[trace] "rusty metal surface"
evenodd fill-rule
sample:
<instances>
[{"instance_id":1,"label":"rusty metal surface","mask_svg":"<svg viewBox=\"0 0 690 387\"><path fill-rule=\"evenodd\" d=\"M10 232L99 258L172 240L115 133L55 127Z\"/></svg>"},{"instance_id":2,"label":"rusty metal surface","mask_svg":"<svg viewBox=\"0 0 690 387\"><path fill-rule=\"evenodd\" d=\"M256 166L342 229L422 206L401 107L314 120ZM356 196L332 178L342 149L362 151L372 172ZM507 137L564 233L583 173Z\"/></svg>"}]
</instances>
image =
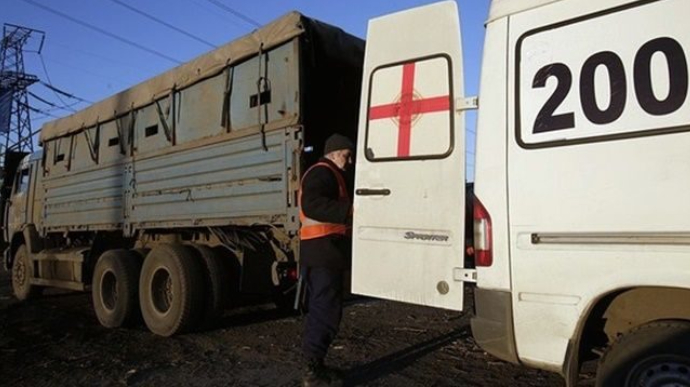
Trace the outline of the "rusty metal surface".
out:
<instances>
[{"instance_id":1,"label":"rusty metal surface","mask_svg":"<svg viewBox=\"0 0 690 387\"><path fill-rule=\"evenodd\" d=\"M51 177L47 177L43 179L45 189L43 227L46 231L57 230L114 229L121 227L123 220L122 202L123 184L122 164L117 164L106 167L77 173L66 173Z\"/></svg>"},{"instance_id":2,"label":"rusty metal surface","mask_svg":"<svg viewBox=\"0 0 690 387\"><path fill-rule=\"evenodd\" d=\"M261 135L254 135L227 142L223 142L133 162L131 174L127 183L130 188L127 199L127 217L132 228L149 227L194 226L207 223L212 219L228 219L253 216L260 217L271 216L284 218L287 211L286 150L289 145L285 131L274 131L266 134L267 152L262 147Z\"/></svg>"}]
</instances>

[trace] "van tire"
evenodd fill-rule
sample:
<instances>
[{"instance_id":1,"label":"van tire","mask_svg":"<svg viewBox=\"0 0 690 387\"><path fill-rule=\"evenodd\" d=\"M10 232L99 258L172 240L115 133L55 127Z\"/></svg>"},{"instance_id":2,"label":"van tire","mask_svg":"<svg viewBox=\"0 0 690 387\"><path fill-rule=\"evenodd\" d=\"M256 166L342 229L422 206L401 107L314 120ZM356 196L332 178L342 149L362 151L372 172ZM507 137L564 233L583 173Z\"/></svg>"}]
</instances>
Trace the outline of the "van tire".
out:
<instances>
[{"instance_id":1,"label":"van tire","mask_svg":"<svg viewBox=\"0 0 690 387\"><path fill-rule=\"evenodd\" d=\"M194 244L192 246L199 254L204 280L205 296L204 309L202 313L202 323L204 327L212 326L220 316L228 303L227 299L230 291L229 286L229 275L220 258L212 248L204 245Z\"/></svg>"},{"instance_id":2,"label":"van tire","mask_svg":"<svg viewBox=\"0 0 690 387\"><path fill-rule=\"evenodd\" d=\"M22 244L17 249L13 260L11 272L12 276L12 284L13 292L16 298L21 301L28 300L40 295L43 288L36 285L32 285L30 281L34 276L33 265L29 254L26 245Z\"/></svg>"},{"instance_id":3,"label":"van tire","mask_svg":"<svg viewBox=\"0 0 690 387\"><path fill-rule=\"evenodd\" d=\"M153 248L145 258L139 282L139 297L142 314L148 329L155 334L166 337L190 331L198 321L203 308L203 293L204 289L201 268L195 253L190 247L176 244L162 244Z\"/></svg>"},{"instance_id":4,"label":"van tire","mask_svg":"<svg viewBox=\"0 0 690 387\"><path fill-rule=\"evenodd\" d=\"M92 301L95 313L101 325L107 328L115 328L133 325L140 320L138 289L139 275L142 267L140 258L131 251L118 249L105 251L99 258L94 269L92 280Z\"/></svg>"},{"instance_id":5,"label":"van tire","mask_svg":"<svg viewBox=\"0 0 690 387\"><path fill-rule=\"evenodd\" d=\"M664 380L669 385L690 386L690 322L670 320L650 323L636 328L620 337L609 347L600 361L597 373L596 387L615 386L655 386L660 380Z\"/></svg>"}]
</instances>

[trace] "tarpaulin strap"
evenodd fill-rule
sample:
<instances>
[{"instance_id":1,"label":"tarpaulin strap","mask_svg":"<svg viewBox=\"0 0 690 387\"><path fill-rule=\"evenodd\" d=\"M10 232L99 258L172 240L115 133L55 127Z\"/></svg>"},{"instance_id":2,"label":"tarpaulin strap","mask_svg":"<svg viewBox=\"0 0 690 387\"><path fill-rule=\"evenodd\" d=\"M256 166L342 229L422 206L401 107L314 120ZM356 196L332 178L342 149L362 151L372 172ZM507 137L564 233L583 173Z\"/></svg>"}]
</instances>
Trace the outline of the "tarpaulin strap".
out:
<instances>
[{"instance_id":1,"label":"tarpaulin strap","mask_svg":"<svg viewBox=\"0 0 690 387\"><path fill-rule=\"evenodd\" d=\"M100 132L101 124L97 123L95 128L96 132L94 141L91 140L90 129L85 129L84 132L86 140L88 144L90 155L93 161L98 165L98 158L100 138Z\"/></svg>"},{"instance_id":2,"label":"tarpaulin strap","mask_svg":"<svg viewBox=\"0 0 690 387\"><path fill-rule=\"evenodd\" d=\"M67 171L71 171L72 157L72 155L74 147L74 143L75 135L71 135L70 138L70 144L69 153L66 155L67 159Z\"/></svg>"},{"instance_id":3,"label":"tarpaulin strap","mask_svg":"<svg viewBox=\"0 0 690 387\"><path fill-rule=\"evenodd\" d=\"M155 103L156 108L162 127L163 125L164 132L168 141L172 143L172 134L169 126L167 120L164 115L162 109L158 100L156 100Z\"/></svg>"},{"instance_id":4,"label":"tarpaulin strap","mask_svg":"<svg viewBox=\"0 0 690 387\"><path fill-rule=\"evenodd\" d=\"M234 73L234 67L229 66L226 71L226 82L223 101L221 121L221 126L225 128L227 132L231 132L231 119L230 114L231 110L230 108L233 83Z\"/></svg>"},{"instance_id":5,"label":"tarpaulin strap","mask_svg":"<svg viewBox=\"0 0 690 387\"><path fill-rule=\"evenodd\" d=\"M124 156L126 154L125 143L124 130L123 132L121 120L125 117L123 116L115 119L116 128L118 137L120 153ZM113 115L117 117L117 112L115 111Z\"/></svg>"},{"instance_id":6,"label":"tarpaulin strap","mask_svg":"<svg viewBox=\"0 0 690 387\"><path fill-rule=\"evenodd\" d=\"M127 141L129 146L130 144L130 148L133 148L134 140L134 132L137 112L132 107L130 111L130 118L128 130L128 136ZM130 152L132 152L132 149L130 149Z\"/></svg>"},{"instance_id":7,"label":"tarpaulin strap","mask_svg":"<svg viewBox=\"0 0 690 387\"><path fill-rule=\"evenodd\" d=\"M264 54L263 49L264 44L262 42L259 49L259 77L257 81L257 109L258 123L260 126L262 145L264 151L268 151L267 142L266 144L265 124L261 117L261 84L264 77L262 74L262 58ZM265 111L266 121L268 117L267 105ZM267 76L267 66L266 64L264 72ZM266 62L268 59L268 55L266 55Z\"/></svg>"},{"instance_id":8,"label":"tarpaulin strap","mask_svg":"<svg viewBox=\"0 0 690 387\"><path fill-rule=\"evenodd\" d=\"M176 85L173 85L170 92L169 96L170 104L170 110L171 110L169 115L172 119L172 129L171 133L173 138L176 131L176 122L178 121L176 115L177 110L176 107L175 95L176 89Z\"/></svg>"}]
</instances>

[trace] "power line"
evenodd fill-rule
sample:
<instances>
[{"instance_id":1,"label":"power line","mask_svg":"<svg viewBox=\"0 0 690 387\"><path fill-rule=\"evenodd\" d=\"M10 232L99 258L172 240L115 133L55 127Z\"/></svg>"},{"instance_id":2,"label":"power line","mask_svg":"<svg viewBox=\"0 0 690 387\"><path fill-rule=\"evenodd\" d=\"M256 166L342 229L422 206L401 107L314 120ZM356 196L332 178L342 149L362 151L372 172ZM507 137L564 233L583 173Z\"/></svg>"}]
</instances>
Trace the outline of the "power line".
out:
<instances>
[{"instance_id":1,"label":"power line","mask_svg":"<svg viewBox=\"0 0 690 387\"><path fill-rule=\"evenodd\" d=\"M134 70L141 71L142 67L139 65L135 65L130 62L123 61L117 58L100 54L95 52L73 47L59 42L51 41L51 46L54 45L59 46L65 49L78 53L82 55L93 57L110 64L116 63L126 67Z\"/></svg>"},{"instance_id":2,"label":"power line","mask_svg":"<svg viewBox=\"0 0 690 387\"><path fill-rule=\"evenodd\" d=\"M238 21L233 17L224 13L218 13L216 9L211 7L210 4L203 3L202 0L187 0L195 4L204 10L209 14L225 22L229 21L229 22L238 27L242 27Z\"/></svg>"},{"instance_id":3,"label":"power line","mask_svg":"<svg viewBox=\"0 0 690 387\"><path fill-rule=\"evenodd\" d=\"M73 17L32 0L23 0L26 2L40 8L78 24L100 33L149 53L177 64L182 64L182 62L176 59L166 55L158 51L148 48L137 43L112 33Z\"/></svg>"},{"instance_id":4,"label":"power line","mask_svg":"<svg viewBox=\"0 0 690 387\"><path fill-rule=\"evenodd\" d=\"M209 2L242 20L250 24L255 27L261 27L261 24L247 16L236 10L216 0L206 0Z\"/></svg>"},{"instance_id":5,"label":"power line","mask_svg":"<svg viewBox=\"0 0 690 387\"><path fill-rule=\"evenodd\" d=\"M80 102L76 102L72 104L63 106L60 106L49 101L38 95L30 91L27 93L35 99L55 109L52 110L64 110L73 112L75 111L71 107L79 103Z\"/></svg>"},{"instance_id":6,"label":"power line","mask_svg":"<svg viewBox=\"0 0 690 387\"><path fill-rule=\"evenodd\" d=\"M42 54L39 54L40 61L48 83L52 85L52 81L51 80L44 61ZM55 95L62 104L66 106L67 104L60 96L60 95L51 88L51 89ZM73 111L77 111L71 108L69 109Z\"/></svg>"},{"instance_id":7,"label":"power line","mask_svg":"<svg viewBox=\"0 0 690 387\"><path fill-rule=\"evenodd\" d=\"M36 108L24 103L21 103L22 106L25 107L33 112L40 114L43 114L50 117L55 118L61 118L57 116L49 113L43 110Z\"/></svg>"},{"instance_id":8,"label":"power line","mask_svg":"<svg viewBox=\"0 0 690 387\"><path fill-rule=\"evenodd\" d=\"M83 75L89 75L103 79L124 86L128 86L132 84L132 81L125 80L122 78L110 75L106 75L98 72L93 71L89 68L74 65L74 64L65 62L51 58L50 62L70 69L79 71Z\"/></svg>"},{"instance_id":9,"label":"power line","mask_svg":"<svg viewBox=\"0 0 690 387\"><path fill-rule=\"evenodd\" d=\"M57 93L73 99L78 100L82 102L92 104L93 102L83 99L72 94L66 92L56 87L51 84L47 83L41 81L41 84L46 87Z\"/></svg>"},{"instance_id":10,"label":"power line","mask_svg":"<svg viewBox=\"0 0 690 387\"><path fill-rule=\"evenodd\" d=\"M110 1L130 10L153 21L158 23L199 42L208 46L212 48L216 48L216 45L188 32L181 29L158 18L134 7L119 0L110 0Z\"/></svg>"}]
</instances>

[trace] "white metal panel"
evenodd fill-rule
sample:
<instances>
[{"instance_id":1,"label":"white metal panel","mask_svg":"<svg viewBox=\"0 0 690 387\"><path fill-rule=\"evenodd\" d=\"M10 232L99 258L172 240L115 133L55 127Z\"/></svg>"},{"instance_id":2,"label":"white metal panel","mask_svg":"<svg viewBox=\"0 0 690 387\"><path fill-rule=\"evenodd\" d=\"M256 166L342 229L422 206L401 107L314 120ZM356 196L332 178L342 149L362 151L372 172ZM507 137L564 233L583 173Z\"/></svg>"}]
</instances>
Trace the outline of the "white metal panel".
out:
<instances>
[{"instance_id":1,"label":"white metal panel","mask_svg":"<svg viewBox=\"0 0 690 387\"><path fill-rule=\"evenodd\" d=\"M505 18L491 23L487 28L483 53L480 89L480 107L477 118L474 192L489 213L492 221L493 264L488 267L478 267L477 286L486 289L510 290L510 266L508 224L507 173L507 140L510 136L507 130L507 92L506 88L508 65L506 58L508 46L507 38L508 30L508 22Z\"/></svg>"},{"instance_id":2,"label":"white metal panel","mask_svg":"<svg viewBox=\"0 0 690 387\"><path fill-rule=\"evenodd\" d=\"M489 12L488 22L517 13L529 10L530 9L538 7L561 0L492 0Z\"/></svg>"},{"instance_id":3,"label":"white metal panel","mask_svg":"<svg viewBox=\"0 0 690 387\"><path fill-rule=\"evenodd\" d=\"M568 342L584 312L595 299L608 292L632 286L675 286L687 288L690 278L689 246L667 246L662 243L638 245L596 243L534 244L532 235L542 233L604 235L612 233L669 235L690 229L690 208L686 196L690 186L690 167L687 157L690 141L690 120L683 104L675 111L662 114L645 114L636 90L635 59L645 44L660 37L670 37L680 43L686 58L690 55L689 30L684 18L690 11L690 3L684 0L662 0L625 4L620 1L596 2L564 1L513 16L510 21L511 73L509 96L521 98L520 104L510 103L511 110L509 132L515 141L509 141L509 184L515 335L521 361L553 370L561 369ZM600 52L612 52L621 58L627 87L625 108L615 121L595 125L584 113L581 95L582 69L586 62ZM534 81L535 73L551 63L561 63L572 72L572 86L554 114L573 114L575 127L543 133L525 132L533 129L534 105L538 111L554 93L557 76L552 76L543 89L523 80ZM667 62L659 52L652 59L651 79L657 99L665 99L669 89ZM610 76L603 65L597 68L594 81L598 108L605 111L614 93L608 92ZM641 137L640 129L650 130ZM670 59L677 64L678 54ZM526 141L519 144L521 134Z\"/></svg>"},{"instance_id":4,"label":"white metal panel","mask_svg":"<svg viewBox=\"0 0 690 387\"><path fill-rule=\"evenodd\" d=\"M463 267L464 235L464 192L465 188L464 163L464 115L452 112L452 101L463 96L462 65L458 11L455 2L443 2L374 19L369 22L359 126L354 228L353 289L356 293L425 305L462 310L463 284L453 278L453 268Z\"/></svg>"}]
</instances>

